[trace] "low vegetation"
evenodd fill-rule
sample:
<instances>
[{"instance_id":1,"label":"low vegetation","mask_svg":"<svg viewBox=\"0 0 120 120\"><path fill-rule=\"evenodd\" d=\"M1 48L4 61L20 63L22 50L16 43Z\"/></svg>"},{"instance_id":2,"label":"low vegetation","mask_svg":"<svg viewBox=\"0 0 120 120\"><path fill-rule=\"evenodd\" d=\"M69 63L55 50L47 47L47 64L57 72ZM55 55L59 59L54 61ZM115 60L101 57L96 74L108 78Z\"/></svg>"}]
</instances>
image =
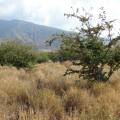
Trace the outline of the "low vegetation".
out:
<instances>
[{"instance_id":1,"label":"low vegetation","mask_svg":"<svg viewBox=\"0 0 120 120\"><path fill-rule=\"evenodd\" d=\"M93 82L83 80L79 80L79 76L76 74L67 76L63 76L63 75L67 68L71 63L70 61L61 63L59 62L54 63L52 62L37 64L34 69L27 71L23 69L19 69L19 70L14 67L1 66L0 69L0 120L74 120L116 120L120 119L120 113L119 115L120 107L120 93L119 95L120 89L120 82L119 77L120 71L114 73L110 81L105 83Z\"/></svg>"},{"instance_id":2,"label":"low vegetation","mask_svg":"<svg viewBox=\"0 0 120 120\"><path fill-rule=\"evenodd\" d=\"M4 66L5 65L10 66L14 66L18 68L33 68L36 63L41 63L51 61L62 61L60 62L67 60L74 58L72 57L74 56L70 54L70 51L68 55L68 52L60 51L62 52L57 51L49 52L41 52L34 46L30 44L26 44L20 41L9 41L5 42L1 42L0 45L0 65Z\"/></svg>"},{"instance_id":3,"label":"low vegetation","mask_svg":"<svg viewBox=\"0 0 120 120\"><path fill-rule=\"evenodd\" d=\"M36 62L36 57L37 57L35 52L36 52L33 47L33 46L25 44L19 41L20 42L14 41L6 41L8 42L4 42L0 43L0 64L3 65L9 65L16 66L18 68L23 68L27 67L29 68L33 66Z\"/></svg>"}]
</instances>

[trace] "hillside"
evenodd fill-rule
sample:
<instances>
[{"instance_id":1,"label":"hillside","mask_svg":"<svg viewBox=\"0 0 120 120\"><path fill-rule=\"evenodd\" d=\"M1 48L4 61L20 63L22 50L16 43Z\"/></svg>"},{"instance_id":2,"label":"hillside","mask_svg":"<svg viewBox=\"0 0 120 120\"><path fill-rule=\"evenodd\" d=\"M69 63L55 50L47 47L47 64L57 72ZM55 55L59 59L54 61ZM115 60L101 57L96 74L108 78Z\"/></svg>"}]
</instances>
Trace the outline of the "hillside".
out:
<instances>
[{"instance_id":1,"label":"hillside","mask_svg":"<svg viewBox=\"0 0 120 120\"><path fill-rule=\"evenodd\" d=\"M32 43L36 45L41 49L50 49L48 48L50 47L46 46L45 41L54 34L58 33L62 33L64 31L59 29L54 28L41 25L39 25L32 23L19 20L13 20L9 21L5 20L0 20L0 40L17 39L21 40L28 43ZM54 44L52 48L55 48L59 45L55 44Z\"/></svg>"}]
</instances>

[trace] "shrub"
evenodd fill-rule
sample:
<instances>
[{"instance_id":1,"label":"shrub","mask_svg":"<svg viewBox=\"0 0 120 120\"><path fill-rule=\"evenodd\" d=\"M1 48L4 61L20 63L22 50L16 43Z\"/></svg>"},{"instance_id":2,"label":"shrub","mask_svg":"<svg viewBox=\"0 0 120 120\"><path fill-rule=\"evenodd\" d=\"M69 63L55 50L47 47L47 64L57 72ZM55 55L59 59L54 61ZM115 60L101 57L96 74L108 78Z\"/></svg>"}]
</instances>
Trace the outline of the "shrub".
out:
<instances>
[{"instance_id":1,"label":"shrub","mask_svg":"<svg viewBox=\"0 0 120 120\"><path fill-rule=\"evenodd\" d=\"M68 60L75 60L79 57L75 56L76 55L72 53L71 55L71 52L62 50L59 51L49 52L40 52L38 55L37 62L39 63L46 62L50 60L55 62L58 61L62 62Z\"/></svg>"},{"instance_id":2,"label":"shrub","mask_svg":"<svg viewBox=\"0 0 120 120\"><path fill-rule=\"evenodd\" d=\"M38 54L37 61L39 63L46 62L50 60L49 55L49 53L47 52L41 52Z\"/></svg>"},{"instance_id":3,"label":"shrub","mask_svg":"<svg viewBox=\"0 0 120 120\"><path fill-rule=\"evenodd\" d=\"M9 41L7 42L2 42L0 45L0 64L3 65L12 65L18 67L16 68L27 67L32 67L32 64L33 66L36 62L36 55L35 51L31 45L27 45L20 42L13 41Z\"/></svg>"},{"instance_id":4,"label":"shrub","mask_svg":"<svg viewBox=\"0 0 120 120\"><path fill-rule=\"evenodd\" d=\"M59 58L63 56L59 55L59 53L57 52L40 52L38 55L37 62L39 63L46 62L50 60L55 62L56 61L60 61L61 59Z\"/></svg>"},{"instance_id":5,"label":"shrub","mask_svg":"<svg viewBox=\"0 0 120 120\"><path fill-rule=\"evenodd\" d=\"M49 56L50 60L55 61L53 62L60 61L60 56L58 52L53 52L49 53Z\"/></svg>"},{"instance_id":6,"label":"shrub","mask_svg":"<svg viewBox=\"0 0 120 120\"><path fill-rule=\"evenodd\" d=\"M94 16L84 10L84 14L83 15L79 15L78 10L75 12L69 14L65 14L65 16L72 18L76 18L79 21L80 25L81 26L77 27L77 32L72 33L68 34L63 34L55 36L61 39L62 43L60 47L60 51L62 51L65 56L69 55L76 57L77 55L77 60L78 61L73 61L73 65L77 66L80 68L78 69L74 69L70 68L66 71L65 75L69 74L78 73L80 77L83 77L84 79L100 81L105 81L109 80L113 73L120 68L120 45L119 43L120 37L119 35L113 36L113 31L114 27L113 24L115 20L108 21L106 18L106 16L105 12L103 8L101 8L102 12L98 15L100 19L96 20L98 22L94 24ZM106 72L105 69L104 69L106 65L108 66L108 70ZM67 57L71 60L72 57ZM57 39L53 39L51 41L55 40ZM72 59L75 60L76 60L76 59Z\"/></svg>"}]
</instances>

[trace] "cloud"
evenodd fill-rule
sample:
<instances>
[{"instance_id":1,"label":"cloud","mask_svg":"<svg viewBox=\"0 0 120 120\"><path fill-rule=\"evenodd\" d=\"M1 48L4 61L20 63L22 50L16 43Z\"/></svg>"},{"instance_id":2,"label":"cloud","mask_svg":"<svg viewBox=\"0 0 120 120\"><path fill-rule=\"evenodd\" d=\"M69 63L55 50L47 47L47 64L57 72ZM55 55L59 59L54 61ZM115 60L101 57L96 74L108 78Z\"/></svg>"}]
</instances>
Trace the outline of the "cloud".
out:
<instances>
[{"instance_id":1,"label":"cloud","mask_svg":"<svg viewBox=\"0 0 120 120\"><path fill-rule=\"evenodd\" d=\"M105 7L109 17L112 18L116 18L120 19L120 17L119 13L120 9L119 4L120 6L120 0L81 0L42 0L0 0L0 19L19 19L29 21L40 24L48 26L56 27L64 29L69 29L75 25L77 25L77 24L73 19L72 21L68 20L64 17L64 13L68 13L72 11L71 10L70 7L73 6L74 8L78 8L77 7L81 9L83 7L87 9L91 8L89 7L94 7L93 13L95 13L95 15L98 11L98 7L99 9L101 6Z\"/></svg>"}]
</instances>

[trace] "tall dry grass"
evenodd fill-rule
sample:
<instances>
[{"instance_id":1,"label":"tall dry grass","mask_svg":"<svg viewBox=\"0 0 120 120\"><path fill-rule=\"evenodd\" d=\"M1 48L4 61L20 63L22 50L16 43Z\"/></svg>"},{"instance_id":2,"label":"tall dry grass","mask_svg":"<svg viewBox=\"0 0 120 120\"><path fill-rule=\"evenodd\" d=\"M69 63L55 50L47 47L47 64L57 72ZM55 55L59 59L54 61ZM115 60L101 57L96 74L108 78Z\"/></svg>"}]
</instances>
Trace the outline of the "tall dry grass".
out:
<instances>
[{"instance_id":1,"label":"tall dry grass","mask_svg":"<svg viewBox=\"0 0 120 120\"><path fill-rule=\"evenodd\" d=\"M17 69L13 67L1 66L0 69L0 120L119 120L120 118L120 72L118 71L114 74L109 82L103 83L94 82L94 83L83 80L79 80L77 73L76 75L63 76L63 75L67 68L71 63L68 61L63 63L56 62L56 63L51 62L39 64L35 66L35 68L31 70Z\"/></svg>"}]
</instances>

